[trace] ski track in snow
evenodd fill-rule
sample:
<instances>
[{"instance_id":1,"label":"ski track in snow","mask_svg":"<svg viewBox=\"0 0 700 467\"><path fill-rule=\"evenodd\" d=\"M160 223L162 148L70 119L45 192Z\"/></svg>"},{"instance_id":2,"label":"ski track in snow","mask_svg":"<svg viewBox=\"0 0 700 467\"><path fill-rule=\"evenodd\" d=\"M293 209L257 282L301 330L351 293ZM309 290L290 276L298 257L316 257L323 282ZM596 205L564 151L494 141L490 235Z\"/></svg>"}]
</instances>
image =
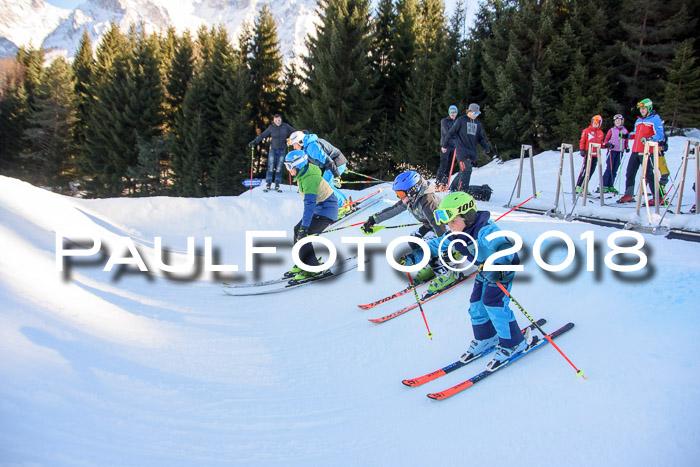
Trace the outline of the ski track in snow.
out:
<instances>
[{"instance_id":1,"label":"ski track in snow","mask_svg":"<svg viewBox=\"0 0 700 467\"><path fill-rule=\"evenodd\" d=\"M480 372L486 359L414 389L400 383L453 362L465 349L472 336L467 311L471 281L423 306L434 340L429 340L419 309L377 326L367 321L413 302L411 293L366 311L356 307L405 287L405 275L389 268L382 248L371 249L365 272L351 271L339 279L262 297L226 297L219 282L204 276L177 281L128 268L103 271L107 258L77 261L67 277L55 269L55 231L68 231L97 236L112 252L119 236L130 236L150 266L155 235L174 251L171 262L185 261L187 236L193 236L199 249L208 235L220 253L219 264L238 264L243 271L245 230L290 230L302 214L297 190L285 185L283 193L264 193L259 188L239 196L205 199L166 198L83 200L64 197L0 176L0 419L1 464L74 465L498 465L513 463L586 466L695 465L700 451L698 366L694 343L699 330L697 291L700 284L700 244L643 234L649 265L639 273L612 273L603 264L607 238L615 229L514 211L497 224L522 235L524 268L511 293L534 318L546 317L545 330L553 330L571 320L577 326L556 342L589 379L584 382L549 345L479 385L442 402L424 397ZM533 262L532 244L546 230L564 231L576 243L576 263L561 273L546 273ZM488 183L495 191L490 202L478 202L478 209L501 215L514 185L518 161L475 169L472 184ZM553 205L558 151L535 156L537 187L544 193L526 207ZM260 279L272 278L289 267L289 246L283 240L276 260L263 263ZM586 272L585 243L579 236L593 230L597 246L596 272ZM338 248L339 259L354 254L354 248L341 242L341 236L360 236L359 229L347 229L326 235ZM668 214L664 223L700 231L699 216ZM586 207L593 213L635 220L634 209L604 208ZM686 138L672 138L669 163L674 176ZM566 252L551 241L546 259L553 265L564 260ZM412 229L381 231L382 245ZM522 201L530 196L529 167L526 159ZM385 225L413 223L411 215L403 214ZM391 191L373 210L377 211L395 200ZM520 325L528 320L511 304ZM694 196L688 183L685 197Z\"/></svg>"}]
</instances>

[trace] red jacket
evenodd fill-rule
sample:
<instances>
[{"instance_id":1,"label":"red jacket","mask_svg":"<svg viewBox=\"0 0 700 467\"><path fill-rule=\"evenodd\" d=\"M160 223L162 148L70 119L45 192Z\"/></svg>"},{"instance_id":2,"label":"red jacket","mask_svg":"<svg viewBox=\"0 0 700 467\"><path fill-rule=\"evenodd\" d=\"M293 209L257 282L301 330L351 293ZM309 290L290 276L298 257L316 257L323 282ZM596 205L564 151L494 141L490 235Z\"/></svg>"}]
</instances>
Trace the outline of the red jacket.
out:
<instances>
[{"instance_id":1,"label":"red jacket","mask_svg":"<svg viewBox=\"0 0 700 467\"><path fill-rule=\"evenodd\" d=\"M581 136L580 145L580 149L588 151L590 143L597 143L603 146L604 136L602 129L590 126L583 130ZM593 157L597 157L597 151L593 151L590 155Z\"/></svg>"}]
</instances>

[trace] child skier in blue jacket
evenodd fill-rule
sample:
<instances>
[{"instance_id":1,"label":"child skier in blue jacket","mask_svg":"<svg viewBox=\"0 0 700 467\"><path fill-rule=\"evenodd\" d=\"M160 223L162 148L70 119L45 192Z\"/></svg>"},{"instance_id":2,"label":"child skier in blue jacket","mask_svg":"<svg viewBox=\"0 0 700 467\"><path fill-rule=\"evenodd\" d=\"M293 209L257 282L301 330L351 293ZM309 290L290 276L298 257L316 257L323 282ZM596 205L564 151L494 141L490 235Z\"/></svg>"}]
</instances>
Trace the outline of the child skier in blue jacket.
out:
<instances>
[{"instance_id":1,"label":"child skier in blue jacket","mask_svg":"<svg viewBox=\"0 0 700 467\"><path fill-rule=\"evenodd\" d=\"M478 356L491 347L498 346L493 358L486 366L487 370L493 371L509 360L514 355L527 349L531 341L529 333L522 334L509 305L510 298L497 286L496 281L510 291L515 272L485 271L477 275L470 299L469 311L474 335L466 353L461 356L461 360L466 363ZM449 247L466 257L468 261L480 266L493 254L511 247L511 242L505 237L497 237L487 241L487 236L500 230L491 219L488 211L478 212L473 197L465 192L455 192L444 198L434 213L436 222L448 225L450 233L429 241L431 256L442 256ZM517 252L497 258L494 265L499 266L519 265L519 258ZM419 263L423 256L423 249L418 249L403 257L400 262L409 265ZM451 233L451 237L443 242L441 251L440 242Z\"/></svg>"}]
</instances>

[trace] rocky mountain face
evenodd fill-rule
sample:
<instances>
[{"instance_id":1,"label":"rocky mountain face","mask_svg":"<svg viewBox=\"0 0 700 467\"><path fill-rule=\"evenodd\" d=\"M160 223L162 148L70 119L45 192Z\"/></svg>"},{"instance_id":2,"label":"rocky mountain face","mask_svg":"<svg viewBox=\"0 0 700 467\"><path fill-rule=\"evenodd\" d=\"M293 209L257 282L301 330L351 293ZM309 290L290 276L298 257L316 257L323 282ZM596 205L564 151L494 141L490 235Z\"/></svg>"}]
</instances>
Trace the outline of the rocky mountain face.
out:
<instances>
[{"instance_id":1,"label":"rocky mountain face","mask_svg":"<svg viewBox=\"0 0 700 467\"><path fill-rule=\"evenodd\" d=\"M246 22L252 24L260 8L265 4L269 6L277 23L280 45L285 61L304 52L307 33L313 30L318 17L315 12L317 0L87 0L73 10L57 8L41 0L0 0L0 57L14 56L21 45L42 46L47 53L47 61L61 55L70 59L76 53L84 29L89 33L93 46L97 45L112 22L117 23L125 32L133 25L142 26L147 33L163 32L172 25L179 34L188 29L193 35L203 24L208 27L221 25L227 29L229 36L234 43Z\"/></svg>"}]
</instances>

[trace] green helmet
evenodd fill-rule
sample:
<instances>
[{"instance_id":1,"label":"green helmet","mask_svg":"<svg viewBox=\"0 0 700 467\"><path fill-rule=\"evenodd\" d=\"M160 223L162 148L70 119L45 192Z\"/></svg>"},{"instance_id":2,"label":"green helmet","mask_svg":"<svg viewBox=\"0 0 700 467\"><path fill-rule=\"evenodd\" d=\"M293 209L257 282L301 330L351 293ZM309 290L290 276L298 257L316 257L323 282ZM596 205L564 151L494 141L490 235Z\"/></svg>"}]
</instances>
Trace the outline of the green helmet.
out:
<instances>
[{"instance_id":1,"label":"green helmet","mask_svg":"<svg viewBox=\"0 0 700 467\"><path fill-rule=\"evenodd\" d=\"M647 98L648 99L644 99L637 103L637 107L639 108L646 107L650 113L653 109L653 104L651 100Z\"/></svg>"},{"instance_id":2,"label":"green helmet","mask_svg":"<svg viewBox=\"0 0 700 467\"><path fill-rule=\"evenodd\" d=\"M476 214L477 210L474 198L470 194L463 192L454 192L445 197L440 203L437 210L434 211L434 217L437 224L446 224L459 215L464 216L473 211L474 215Z\"/></svg>"}]
</instances>

